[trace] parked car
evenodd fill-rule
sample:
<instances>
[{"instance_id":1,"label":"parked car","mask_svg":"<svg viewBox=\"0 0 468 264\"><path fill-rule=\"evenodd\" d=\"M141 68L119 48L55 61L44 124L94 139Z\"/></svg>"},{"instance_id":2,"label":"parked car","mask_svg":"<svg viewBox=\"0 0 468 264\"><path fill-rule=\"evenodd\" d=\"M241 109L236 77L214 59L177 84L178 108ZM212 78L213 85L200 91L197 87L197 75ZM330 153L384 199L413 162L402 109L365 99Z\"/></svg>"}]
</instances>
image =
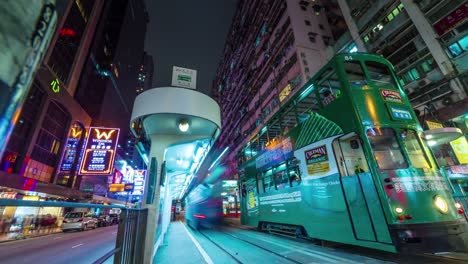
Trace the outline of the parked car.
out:
<instances>
[{"instance_id":1,"label":"parked car","mask_svg":"<svg viewBox=\"0 0 468 264\"><path fill-rule=\"evenodd\" d=\"M99 227L103 227L108 226L112 224L111 219L109 215L100 215L96 217L97 225Z\"/></svg>"},{"instance_id":2,"label":"parked car","mask_svg":"<svg viewBox=\"0 0 468 264\"><path fill-rule=\"evenodd\" d=\"M81 230L83 231L89 228L93 228L94 230L97 226L97 221L93 218L91 213L87 212L70 212L72 213L67 213L64 217L63 222L61 226L61 229L65 232L71 230Z\"/></svg>"},{"instance_id":3,"label":"parked car","mask_svg":"<svg viewBox=\"0 0 468 264\"><path fill-rule=\"evenodd\" d=\"M115 224L119 224L120 219L119 218L119 214L109 214L111 225Z\"/></svg>"}]
</instances>

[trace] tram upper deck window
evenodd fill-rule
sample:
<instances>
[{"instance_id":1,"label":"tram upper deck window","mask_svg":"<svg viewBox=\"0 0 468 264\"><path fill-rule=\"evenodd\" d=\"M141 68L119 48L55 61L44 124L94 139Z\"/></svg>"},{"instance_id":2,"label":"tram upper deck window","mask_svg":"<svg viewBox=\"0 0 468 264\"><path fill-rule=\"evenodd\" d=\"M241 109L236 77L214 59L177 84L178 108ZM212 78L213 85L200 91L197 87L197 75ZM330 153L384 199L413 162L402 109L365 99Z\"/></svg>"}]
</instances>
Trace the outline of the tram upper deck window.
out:
<instances>
[{"instance_id":1,"label":"tram upper deck window","mask_svg":"<svg viewBox=\"0 0 468 264\"><path fill-rule=\"evenodd\" d=\"M400 147L397 140L396 135L394 130L390 128L372 128L367 130L367 134L377 162L380 169L388 170L393 169L400 169L407 168L408 165L403 155Z\"/></svg>"},{"instance_id":2,"label":"tram upper deck window","mask_svg":"<svg viewBox=\"0 0 468 264\"><path fill-rule=\"evenodd\" d=\"M384 64L378 62L372 61L366 61L365 64L367 68L369 75L370 79L375 85L380 86L388 86L397 87L395 81L395 80L392 75L388 66Z\"/></svg>"},{"instance_id":3,"label":"tram upper deck window","mask_svg":"<svg viewBox=\"0 0 468 264\"><path fill-rule=\"evenodd\" d=\"M359 61L346 61L344 64L344 68L346 72L349 83L352 86L359 86L361 87L368 84L362 67Z\"/></svg>"},{"instance_id":4,"label":"tram upper deck window","mask_svg":"<svg viewBox=\"0 0 468 264\"><path fill-rule=\"evenodd\" d=\"M401 136L402 141L406 149L409 158L413 166L417 168L430 168L430 166L426 156L421 146L420 142L416 133L414 130L402 130L400 134Z\"/></svg>"},{"instance_id":5,"label":"tram upper deck window","mask_svg":"<svg viewBox=\"0 0 468 264\"><path fill-rule=\"evenodd\" d=\"M320 100L322 104L322 106L326 106L327 105L335 100L340 97L341 93L341 89L339 80L337 75L336 72L330 69L330 70L324 73L324 78L320 78L318 84L317 83L317 88L319 92Z\"/></svg>"}]
</instances>

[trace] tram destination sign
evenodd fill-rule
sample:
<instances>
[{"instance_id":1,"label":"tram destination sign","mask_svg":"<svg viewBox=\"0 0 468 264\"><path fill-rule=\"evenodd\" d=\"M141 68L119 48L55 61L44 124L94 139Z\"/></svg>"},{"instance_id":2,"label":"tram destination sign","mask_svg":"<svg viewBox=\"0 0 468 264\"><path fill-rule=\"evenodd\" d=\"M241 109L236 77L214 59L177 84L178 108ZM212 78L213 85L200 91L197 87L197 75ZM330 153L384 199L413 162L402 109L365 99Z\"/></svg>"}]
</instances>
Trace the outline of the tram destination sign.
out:
<instances>
[{"instance_id":1,"label":"tram destination sign","mask_svg":"<svg viewBox=\"0 0 468 264\"><path fill-rule=\"evenodd\" d=\"M115 156L115 148L116 148L119 136L119 128L90 127L82 161L79 174L84 175L110 175L112 172L113 164Z\"/></svg>"}]
</instances>

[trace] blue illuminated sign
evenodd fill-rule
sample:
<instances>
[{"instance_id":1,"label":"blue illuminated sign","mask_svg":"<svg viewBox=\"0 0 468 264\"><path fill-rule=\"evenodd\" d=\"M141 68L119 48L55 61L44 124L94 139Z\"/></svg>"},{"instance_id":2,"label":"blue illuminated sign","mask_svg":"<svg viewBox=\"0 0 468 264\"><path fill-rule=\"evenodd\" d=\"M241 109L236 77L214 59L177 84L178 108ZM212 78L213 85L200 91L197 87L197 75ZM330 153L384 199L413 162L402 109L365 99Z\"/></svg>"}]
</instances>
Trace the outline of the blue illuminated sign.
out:
<instances>
[{"instance_id":1,"label":"blue illuminated sign","mask_svg":"<svg viewBox=\"0 0 468 264\"><path fill-rule=\"evenodd\" d=\"M391 113L393 117L393 118L397 119L412 120L412 117L409 111L403 108L390 106Z\"/></svg>"}]
</instances>

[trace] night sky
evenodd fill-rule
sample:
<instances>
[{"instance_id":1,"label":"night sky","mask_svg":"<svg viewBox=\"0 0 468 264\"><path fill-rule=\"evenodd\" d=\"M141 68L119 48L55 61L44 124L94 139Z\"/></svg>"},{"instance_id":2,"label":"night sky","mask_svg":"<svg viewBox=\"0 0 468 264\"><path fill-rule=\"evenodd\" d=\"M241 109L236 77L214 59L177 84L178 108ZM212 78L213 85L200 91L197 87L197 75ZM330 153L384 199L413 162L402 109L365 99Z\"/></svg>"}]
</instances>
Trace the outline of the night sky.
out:
<instances>
[{"instance_id":1,"label":"night sky","mask_svg":"<svg viewBox=\"0 0 468 264\"><path fill-rule=\"evenodd\" d=\"M153 87L171 86L172 66L178 66L197 70L197 90L211 95L212 83L221 58L227 34L235 11L237 0L145 0L150 18L146 35L145 49L153 58L154 64Z\"/></svg>"}]
</instances>

